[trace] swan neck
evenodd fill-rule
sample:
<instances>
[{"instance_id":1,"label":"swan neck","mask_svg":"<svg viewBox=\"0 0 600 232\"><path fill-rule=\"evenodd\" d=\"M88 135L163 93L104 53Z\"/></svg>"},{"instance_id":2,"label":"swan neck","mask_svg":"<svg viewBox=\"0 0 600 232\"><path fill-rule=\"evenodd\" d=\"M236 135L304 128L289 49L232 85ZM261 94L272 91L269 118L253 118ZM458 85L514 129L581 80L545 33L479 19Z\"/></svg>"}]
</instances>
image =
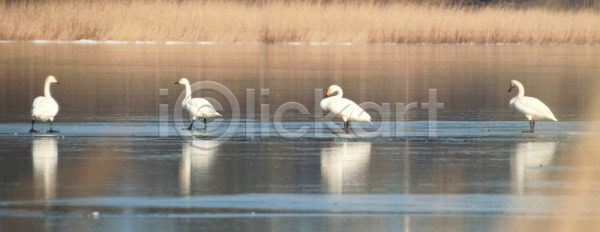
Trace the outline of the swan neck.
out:
<instances>
[{"instance_id":1,"label":"swan neck","mask_svg":"<svg viewBox=\"0 0 600 232\"><path fill-rule=\"evenodd\" d=\"M519 84L516 85L517 89L517 97L524 97L524 89L523 85L519 83Z\"/></svg>"},{"instance_id":2,"label":"swan neck","mask_svg":"<svg viewBox=\"0 0 600 232\"><path fill-rule=\"evenodd\" d=\"M340 89L336 91L338 93L329 97L332 99L341 99L343 94L343 91Z\"/></svg>"},{"instance_id":3,"label":"swan neck","mask_svg":"<svg viewBox=\"0 0 600 232\"><path fill-rule=\"evenodd\" d=\"M187 100L191 98L191 88L189 83L186 83L185 86L185 100Z\"/></svg>"},{"instance_id":4,"label":"swan neck","mask_svg":"<svg viewBox=\"0 0 600 232\"><path fill-rule=\"evenodd\" d=\"M50 90L50 86L51 82L50 80L46 80L44 86L44 96L48 98L52 98Z\"/></svg>"}]
</instances>

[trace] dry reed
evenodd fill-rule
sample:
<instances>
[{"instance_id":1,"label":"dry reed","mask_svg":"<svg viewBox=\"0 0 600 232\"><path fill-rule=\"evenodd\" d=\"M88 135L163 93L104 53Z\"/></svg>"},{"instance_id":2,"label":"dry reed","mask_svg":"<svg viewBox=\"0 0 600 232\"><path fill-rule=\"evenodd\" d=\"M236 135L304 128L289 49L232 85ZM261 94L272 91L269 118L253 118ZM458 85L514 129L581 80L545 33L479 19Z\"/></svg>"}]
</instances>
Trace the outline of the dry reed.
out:
<instances>
[{"instance_id":1,"label":"dry reed","mask_svg":"<svg viewBox=\"0 0 600 232\"><path fill-rule=\"evenodd\" d=\"M288 3L277 1L263 5L232 2L172 2L133 0L129 2L94 1L75 1L43 2L0 6L0 40L77 40L81 39L131 41L188 41L282 43L288 42L373 43L419 43L448 44L465 43L485 44L506 43L533 44L600 44L600 13L593 11L559 11L539 8L515 9L496 7L475 8L439 7L405 4L394 4L382 5L370 3L356 4L343 4L339 3L325 4L296 2Z\"/></svg>"}]
</instances>

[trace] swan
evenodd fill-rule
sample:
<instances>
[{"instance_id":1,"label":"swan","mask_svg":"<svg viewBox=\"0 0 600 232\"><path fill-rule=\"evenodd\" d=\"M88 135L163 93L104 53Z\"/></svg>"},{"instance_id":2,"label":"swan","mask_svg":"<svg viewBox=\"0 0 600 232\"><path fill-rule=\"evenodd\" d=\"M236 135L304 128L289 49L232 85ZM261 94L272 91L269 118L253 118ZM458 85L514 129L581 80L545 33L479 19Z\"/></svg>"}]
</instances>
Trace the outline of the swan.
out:
<instances>
[{"instance_id":1,"label":"swan","mask_svg":"<svg viewBox=\"0 0 600 232\"><path fill-rule=\"evenodd\" d=\"M50 121L50 130L46 131L49 133L60 132L52 129L52 124L55 117L59 110L59 105L51 95L50 90L50 84L53 83L60 84L54 76L51 75L46 78L44 86L44 96L39 96L34 99L32 106L31 113L32 123L30 133L40 132L34 129L34 124L36 120L41 121Z\"/></svg>"},{"instance_id":2,"label":"swan","mask_svg":"<svg viewBox=\"0 0 600 232\"><path fill-rule=\"evenodd\" d=\"M516 80L512 80L510 83L510 87L508 90L509 93L513 88L517 88L517 95L510 100L509 104L511 108L522 114L529 120L530 126L530 131L522 131L525 133L534 133L535 121L538 120L547 120L558 121L555 117L551 111L543 102L536 98L532 97L524 96L524 87L520 82Z\"/></svg>"},{"instance_id":3,"label":"swan","mask_svg":"<svg viewBox=\"0 0 600 232\"><path fill-rule=\"evenodd\" d=\"M198 118L203 118L204 124L205 125L204 129L206 129L207 123L206 118L210 118L221 117L222 115L218 113L215 109L209 102L209 101L203 98L191 98L191 89L189 81L185 78L182 78L178 81L173 84L181 84L185 85L185 91L186 95L182 103L182 107L189 112L190 115L192 115L192 122L188 129L191 130L195 120Z\"/></svg>"},{"instance_id":4,"label":"swan","mask_svg":"<svg viewBox=\"0 0 600 232\"><path fill-rule=\"evenodd\" d=\"M364 110L358 105L354 102L346 98L342 98L343 94L342 88L336 85L331 85L328 90L326 96L320 103L321 108L325 111L330 112L336 116L342 118L344 122L344 130L346 134L348 134L349 126L349 121L354 121L371 122L371 116Z\"/></svg>"}]
</instances>

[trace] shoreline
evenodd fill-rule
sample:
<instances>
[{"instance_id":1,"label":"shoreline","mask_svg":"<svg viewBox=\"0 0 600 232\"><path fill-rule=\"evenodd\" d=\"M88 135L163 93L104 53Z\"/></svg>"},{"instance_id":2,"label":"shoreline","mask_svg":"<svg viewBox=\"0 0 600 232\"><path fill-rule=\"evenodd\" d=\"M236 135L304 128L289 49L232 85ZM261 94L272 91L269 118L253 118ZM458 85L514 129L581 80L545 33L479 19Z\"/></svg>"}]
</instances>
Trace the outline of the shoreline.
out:
<instances>
[{"instance_id":1,"label":"shoreline","mask_svg":"<svg viewBox=\"0 0 600 232\"><path fill-rule=\"evenodd\" d=\"M268 45L305 46L467 46L471 46L475 47L479 46L484 47L600 47L600 44L532 44L510 43L486 43L482 44L472 43L458 43L454 44L448 43L439 44L435 43L353 43L349 42L343 43L313 42L294 42L272 43L242 42L217 42L203 41L199 42L179 41L116 41L112 40L100 41L83 39L83 40L64 41L62 40L0 40L0 44L20 43L31 44L68 44L91 45Z\"/></svg>"}]
</instances>

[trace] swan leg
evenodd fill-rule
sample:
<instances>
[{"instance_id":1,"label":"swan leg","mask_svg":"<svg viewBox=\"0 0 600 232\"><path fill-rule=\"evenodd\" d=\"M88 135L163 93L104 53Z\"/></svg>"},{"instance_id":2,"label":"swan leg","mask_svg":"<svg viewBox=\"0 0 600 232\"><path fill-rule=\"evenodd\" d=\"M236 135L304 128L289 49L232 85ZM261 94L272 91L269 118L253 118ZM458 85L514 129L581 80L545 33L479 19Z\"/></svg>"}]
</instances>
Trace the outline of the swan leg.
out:
<instances>
[{"instance_id":1,"label":"swan leg","mask_svg":"<svg viewBox=\"0 0 600 232\"><path fill-rule=\"evenodd\" d=\"M530 130L526 131L523 131L523 133L533 133L534 131L535 121L531 120L533 121L529 121L530 126Z\"/></svg>"},{"instance_id":2,"label":"swan leg","mask_svg":"<svg viewBox=\"0 0 600 232\"><path fill-rule=\"evenodd\" d=\"M349 132L349 121L345 121L344 124L344 130L347 135Z\"/></svg>"},{"instance_id":3,"label":"swan leg","mask_svg":"<svg viewBox=\"0 0 600 232\"><path fill-rule=\"evenodd\" d=\"M32 121L31 125L32 124L31 128L29 132L32 133L38 132L40 131L34 130L34 126L33 128L35 120L32 120Z\"/></svg>"},{"instance_id":4,"label":"swan leg","mask_svg":"<svg viewBox=\"0 0 600 232\"><path fill-rule=\"evenodd\" d=\"M54 131L52 127L53 123L54 122L50 121L50 130L46 131L49 133L60 132L56 130L55 129Z\"/></svg>"},{"instance_id":5,"label":"swan leg","mask_svg":"<svg viewBox=\"0 0 600 232\"><path fill-rule=\"evenodd\" d=\"M192 122L188 128L188 130L192 130L193 125L195 121L196 120L192 120Z\"/></svg>"}]
</instances>

